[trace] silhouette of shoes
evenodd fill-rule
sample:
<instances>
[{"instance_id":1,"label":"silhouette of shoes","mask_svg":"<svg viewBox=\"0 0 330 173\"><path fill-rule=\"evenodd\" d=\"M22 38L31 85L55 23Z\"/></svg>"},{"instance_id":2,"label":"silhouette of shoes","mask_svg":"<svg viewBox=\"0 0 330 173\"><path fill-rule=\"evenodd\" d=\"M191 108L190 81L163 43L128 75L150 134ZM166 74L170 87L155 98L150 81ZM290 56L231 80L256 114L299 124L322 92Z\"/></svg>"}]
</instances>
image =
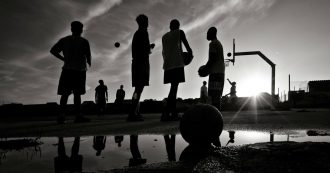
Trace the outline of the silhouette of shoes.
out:
<instances>
[{"instance_id":1,"label":"silhouette of shoes","mask_svg":"<svg viewBox=\"0 0 330 173\"><path fill-rule=\"evenodd\" d=\"M127 117L126 121L131 122L144 121L144 117L143 119L142 115L137 115L131 114Z\"/></svg>"},{"instance_id":2,"label":"silhouette of shoes","mask_svg":"<svg viewBox=\"0 0 330 173\"><path fill-rule=\"evenodd\" d=\"M73 121L76 123L79 123L90 122L90 119L88 118L83 117L79 116L80 117L75 117L77 118Z\"/></svg>"},{"instance_id":3,"label":"silhouette of shoes","mask_svg":"<svg viewBox=\"0 0 330 173\"><path fill-rule=\"evenodd\" d=\"M65 117L62 115L61 115L57 117L57 124L65 124Z\"/></svg>"}]
</instances>

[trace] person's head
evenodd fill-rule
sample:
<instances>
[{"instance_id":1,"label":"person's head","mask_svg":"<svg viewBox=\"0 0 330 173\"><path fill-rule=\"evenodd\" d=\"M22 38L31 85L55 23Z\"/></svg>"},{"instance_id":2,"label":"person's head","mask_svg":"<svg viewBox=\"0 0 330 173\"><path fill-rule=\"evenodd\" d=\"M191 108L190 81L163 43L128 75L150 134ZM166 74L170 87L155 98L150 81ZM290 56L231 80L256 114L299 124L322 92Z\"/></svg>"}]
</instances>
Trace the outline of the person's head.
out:
<instances>
[{"instance_id":1,"label":"person's head","mask_svg":"<svg viewBox=\"0 0 330 173\"><path fill-rule=\"evenodd\" d=\"M236 85L236 82L232 82L233 85Z\"/></svg>"},{"instance_id":2,"label":"person's head","mask_svg":"<svg viewBox=\"0 0 330 173\"><path fill-rule=\"evenodd\" d=\"M104 85L104 81L103 80L99 80L99 84L102 85Z\"/></svg>"},{"instance_id":3,"label":"person's head","mask_svg":"<svg viewBox=\"0 0 330 173\"><path fill-rule=\"evenodd\" d=\"M146 15L142 14L141 13L138 17L137 15L136 21L138 24L139 28L148 28L148 17Z\"/></svg>"},{"instance_id":4,"label":"person's head","mask_svg":"<svg viewBox=\"0 0 330 173\"><path fill-rule=\"evenodd\" d=\"M83 30L83 24L79 21L74 21L72 22L71 23L71 30L73 35L80 36L82 34Z\"/></svg>"},{"instance_id":5,"label":"person's head","mask_svg":"<svg viewBox=\"0 0 330 173\"><path fill-rule=\"evenodd\" d=\"M214 27L210 27L207 32L207 40L212 40L216 38L217 38L217 29Z\"/></svg>"},{"instance_id":6,"label":"person's head","mask_svg":"<svg viewBox=\"0 0 330 173\"><path fill-rule=\"evenodd\" d=\"M180 28L180 24L178 20L177 19L173 19L172 21L171 19L170 26L170 30L175 30Z\"/></svg>"},{"instance_id":7,"label":"person's head","mask_svg":"<svg viewBox=\"0 0 330 173\"><path fill-rule=\"evenodd\" d=\"M120 85L120 89L123 89L124 86L122 85Z\"/></svg>"},{"instance_id":8,"label":"person's head","mask_svg":"<svg viewBox=\"0 0 330 173\"><path fill-rule=\"evenodd\" d=\"M203 81L203 85L206 85L208 83L205 81Z\"/></svg>"}]
</instances>

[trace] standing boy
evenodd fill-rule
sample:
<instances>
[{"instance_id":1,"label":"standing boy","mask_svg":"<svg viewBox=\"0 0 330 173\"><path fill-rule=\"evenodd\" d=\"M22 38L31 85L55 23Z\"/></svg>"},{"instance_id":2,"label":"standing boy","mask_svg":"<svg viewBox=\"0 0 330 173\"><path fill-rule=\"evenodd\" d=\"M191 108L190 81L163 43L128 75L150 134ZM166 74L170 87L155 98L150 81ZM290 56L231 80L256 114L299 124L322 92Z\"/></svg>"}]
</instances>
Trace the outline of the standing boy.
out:
<instances>
[{"instance_id":1,"label":"standing boy","mask_svg":"<svg viewBox=\"0 0 330 173\"><path fill-rule=\"evenodd\" d=\"M62 72L60 77L58 89L58 95L61 95L60 104L61 111L58 117L57 121L60 125L65 122L65 111L69 95L72 93L74 94L75 115L76 113L75 122L87 122L90 120L84 117L83 117L80 111L81 101L81 95L86 94L85 84L86 86L86 74L87 68L86 63L91 67L91 55L89 43L87 39L81 37L83 30L83 24L78 21L73 21L71 24L72 35L67 36L62 38L51 48L50 52L57 58L65 62L62 68ZM63 55L59 54L62 52Z\"/></svg>"}]
</instances>

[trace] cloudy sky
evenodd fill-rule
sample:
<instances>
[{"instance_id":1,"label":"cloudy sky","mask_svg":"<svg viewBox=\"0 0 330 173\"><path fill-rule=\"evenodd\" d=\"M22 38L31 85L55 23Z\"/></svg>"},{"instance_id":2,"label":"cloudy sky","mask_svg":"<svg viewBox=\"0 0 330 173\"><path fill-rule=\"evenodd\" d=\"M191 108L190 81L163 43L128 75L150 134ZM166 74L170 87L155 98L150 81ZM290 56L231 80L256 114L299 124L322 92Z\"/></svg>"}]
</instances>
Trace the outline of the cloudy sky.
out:
<instances>
[{"instance_id":1,"label":"cloudy sky","mask_svg":"<svg viewBox=\"0 0 330 173\"><path fill-rule=\"evenodd\" d=\"M0 0L0 17L1 21L0 36L0 104L15 102L30 104L53 102L58 101L60 97L56 95L59 76L63 63L50 55L49 50L60 38L70 34L70 23L74 20L80 20L85 24L83 36L90 41L92 53L92 66L87 73L87 93L81 99L86 100L93 100L94 89L98 84L98 79L103 79L108 87L110 94L110 101L114 100L115 92L122 83L127 93L126 99L130 98L132 93L130 68L131 62L131 43L132 37L137 28L135 19L138 14L145 13L149 18L149 40L157 44L150 57L151 69L150 86L146 87L142 95L142 99L162 99L168 95L169 86L163 84L163 75L160 37L169 30L169 23L171 19L177 18L180 22L194 53L194 61L185 69L187 81L179 86L178 97L187 98L199 97L199 92L202 81L208 79L198 77L197 71L199 67L207 61L208 42L205 38L207 29L215 25L218 29L218 38L223 43L225 53L232 51L232 39L235 38L237 51L260 51L272 60L276 65L276 89L288 91L288 73L293 81L325 80L330 78L330 21L330 1L326 0L230 0L89 0L31 0L27 1L17 0ZM226 77L237 82L237 96L248 96L257 92L271 92L271 69L261 58L254 56L237 57L235 66L229 65L226 70ZM225 83L224 94L229 92L230 85ZM122 44L118 49L113 46L116 40Z\"/></svg>"}]
</instances>

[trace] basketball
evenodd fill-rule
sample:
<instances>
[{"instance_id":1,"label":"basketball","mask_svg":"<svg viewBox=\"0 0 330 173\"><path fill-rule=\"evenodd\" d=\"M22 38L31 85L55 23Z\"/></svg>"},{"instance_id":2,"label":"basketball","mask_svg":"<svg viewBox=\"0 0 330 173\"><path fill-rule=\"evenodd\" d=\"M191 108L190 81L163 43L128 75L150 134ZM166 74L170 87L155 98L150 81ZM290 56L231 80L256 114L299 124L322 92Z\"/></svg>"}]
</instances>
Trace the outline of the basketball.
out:
<instances>
[{"instance_id":1,"label":"basketball","mask_svg":"<svg viewBox=\"0 0 330 173\"><path fill-rule=\"evenodd\" d=\"M183 60L184 58L184 63L185 65L189 65L191 62L193 58L193 56L187 52L182 52Z\"/></svg>"},{"instance_id":2,"label":"basketball","mask_svg":"<svg viewBox=\"0 0 330 173\"><path fill-rule=\"evenodd\" d=\"M114 46L117 48L120 47L120 43L119 42L115 42Z\"/></svg>"},{"instance_id":3,"label":"basketball","mask_svg":"<svg viewBox=\"0 0 330 173\"><path fill-rule=\"evenodd\" d=\"M203 65L199 68L198 73L200 77L204 77L208 76L208 74L205 68L205 65Z\"/></svg>"},{"instance_id":4,"label":"basketball","mask_svg":"<svg viewBox=\"0 0 330 173\"><path fill-rule=\"evenodd\" d=\"M182 136L184 140L190 144L205 145L211 144L213 142L218 139L223 129L223 121L222 116L219 110L215 107L211 105L205 104L197 104L188 109L184 114L180 123L180 131Z\"/></svg>"}]
</instances>

